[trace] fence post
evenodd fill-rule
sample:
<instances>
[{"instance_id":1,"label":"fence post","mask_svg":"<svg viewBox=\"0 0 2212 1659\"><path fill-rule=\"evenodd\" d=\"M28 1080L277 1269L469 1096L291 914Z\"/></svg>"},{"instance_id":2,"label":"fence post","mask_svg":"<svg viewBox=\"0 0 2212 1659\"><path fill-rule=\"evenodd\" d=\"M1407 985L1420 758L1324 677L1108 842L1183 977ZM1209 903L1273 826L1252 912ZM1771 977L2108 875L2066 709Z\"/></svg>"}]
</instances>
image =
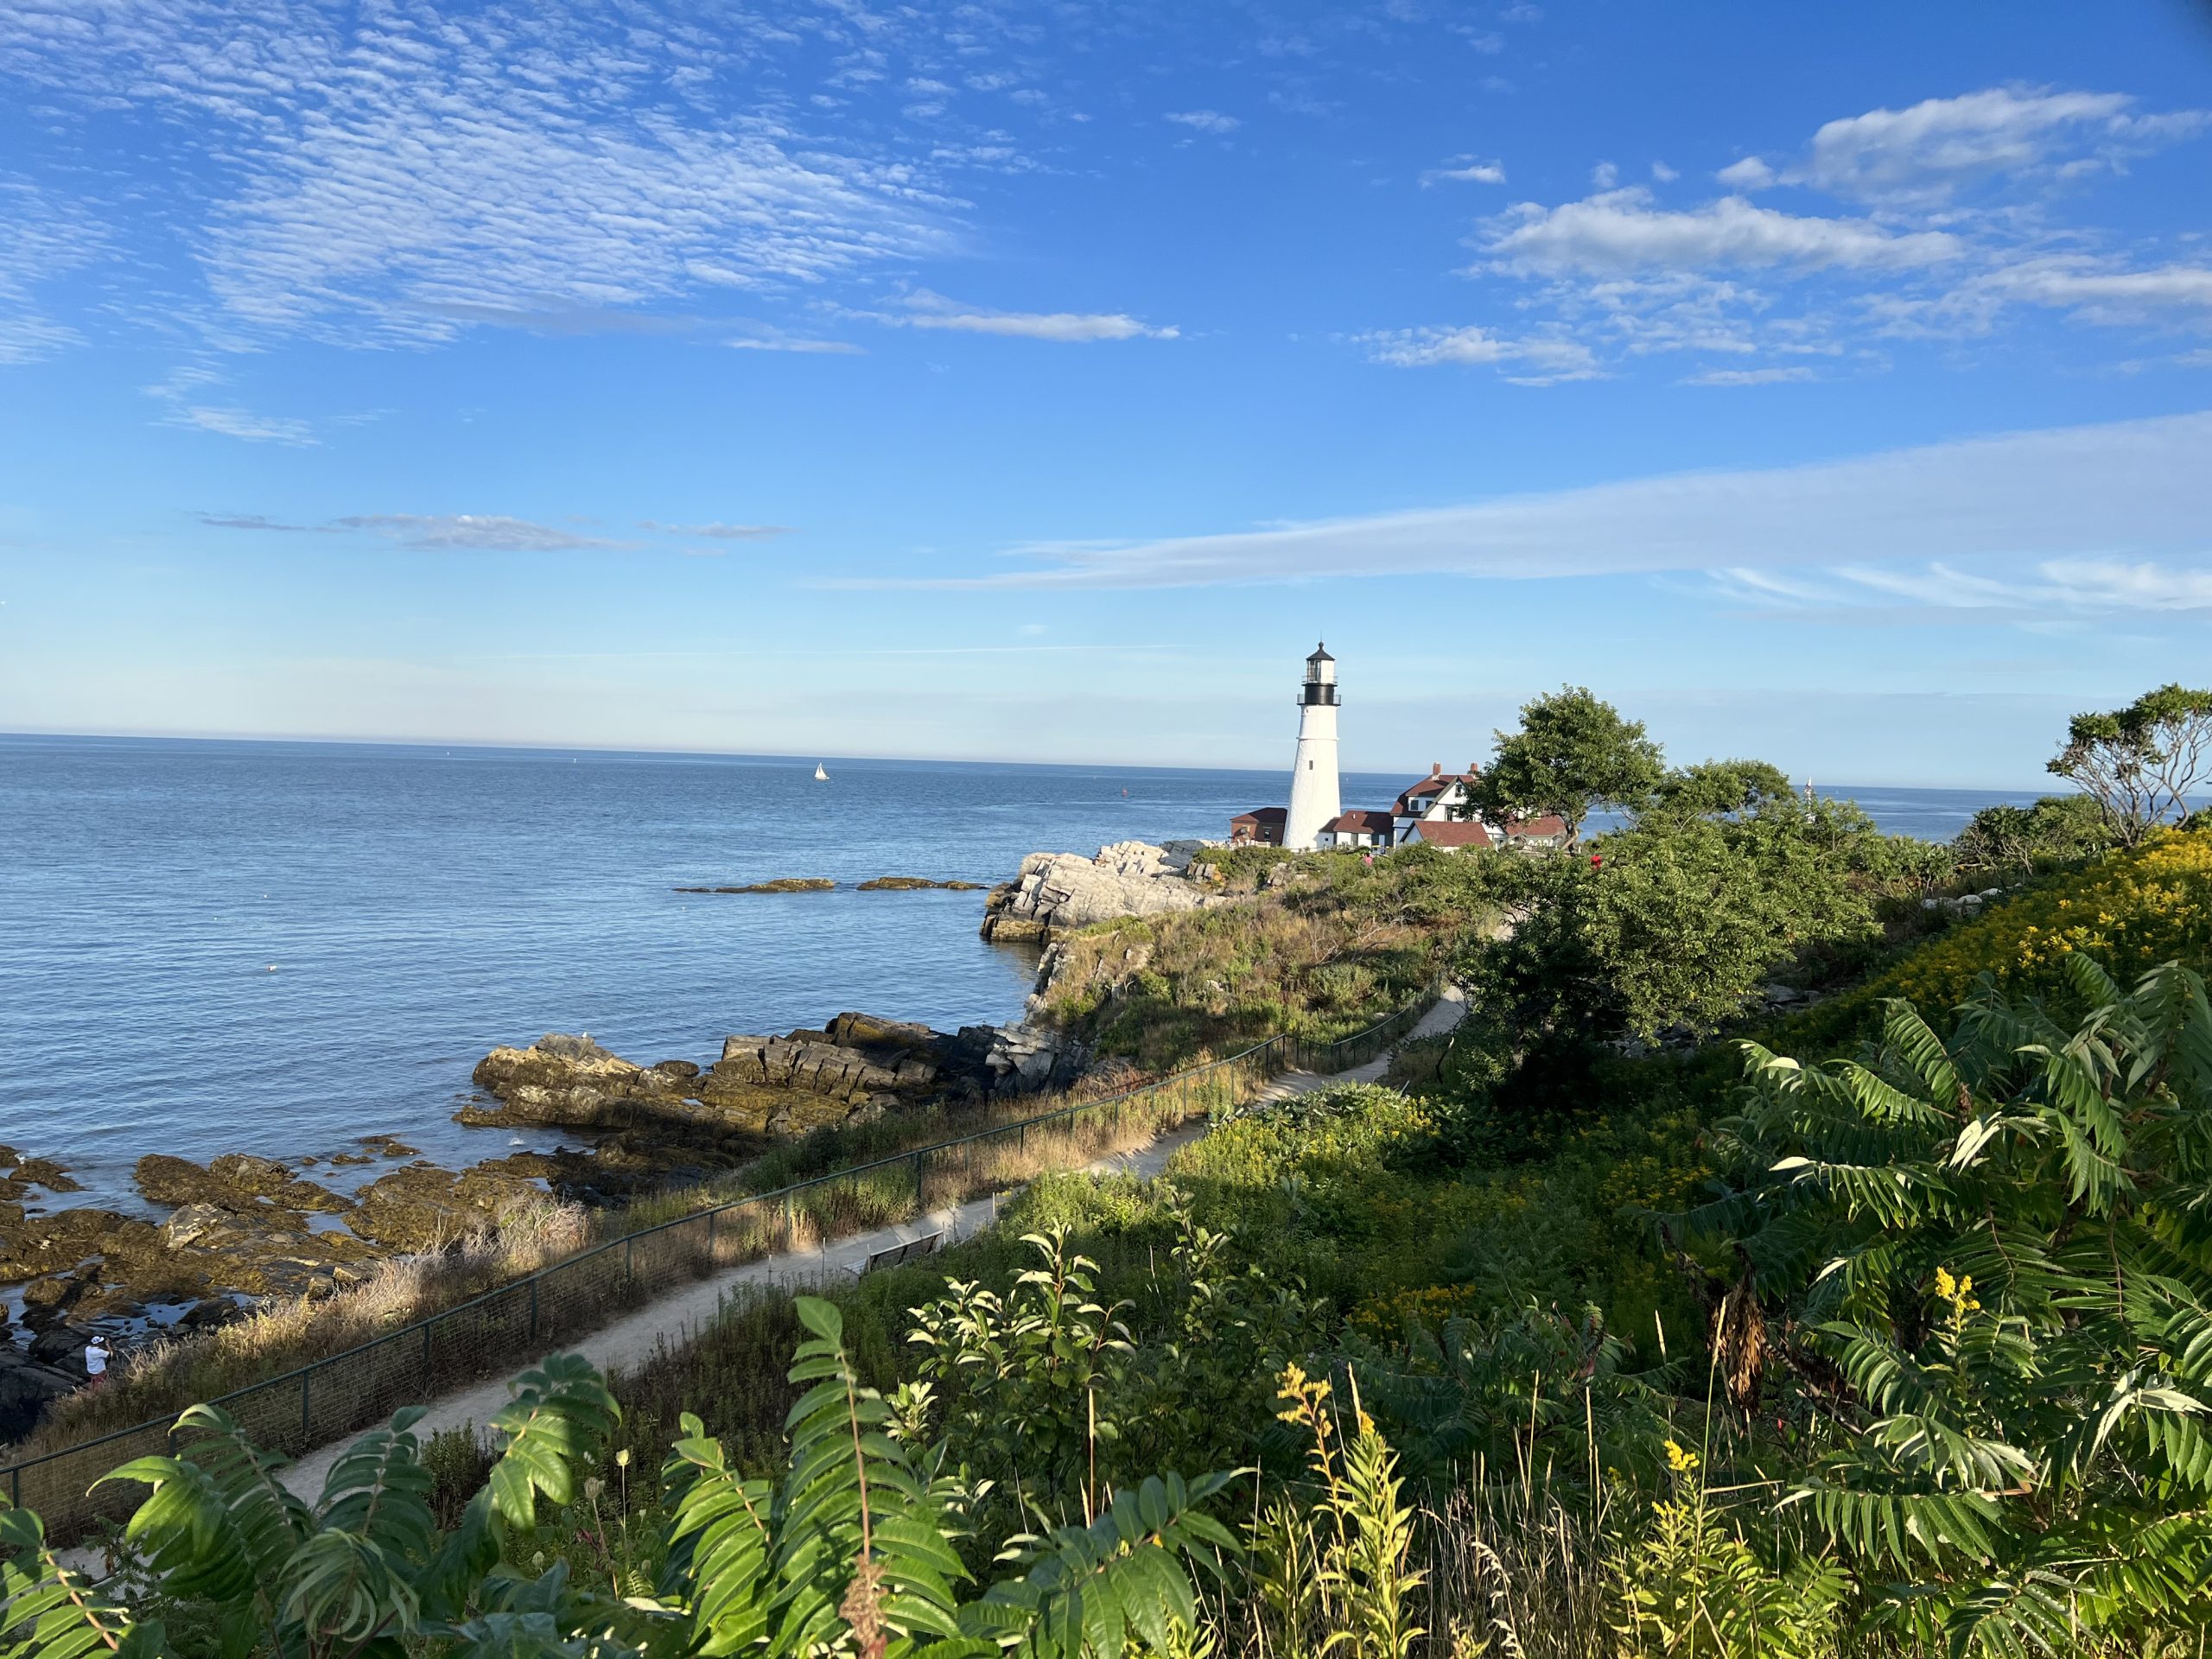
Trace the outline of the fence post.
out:
<instances>
[{"instance_id":1,"label":"fence post","mask_svg":"<svg viewBox=\"0 0 2212 1659\"><path fill-rule=\"evenodd\" d=\"M711 1209L707 1213L707 1252L710 1265L715 1259L717 1211Z\"/></svg>"},{"instance_id":2,"label":"fence post","mask_svg":"<svg viewBox=\"0 0 2212 1659\"><path fill-rule=\"evenodd\" d=\"M913 1158L915 1188L915 1198L918 1211L925 1209L925 1151L917 1151Z\"/></svg>"},{"instance_id":3,"label":"fence post","mask_svg":"<svg viewBox=\"0 0 2212 1659\"><path fill-rule=\"evenodd\" d=\"M626 1278L634 1279L634 1241L635 1234L626 1236L625 1241L626 1249Z\"/></svg>"}]
</instances>

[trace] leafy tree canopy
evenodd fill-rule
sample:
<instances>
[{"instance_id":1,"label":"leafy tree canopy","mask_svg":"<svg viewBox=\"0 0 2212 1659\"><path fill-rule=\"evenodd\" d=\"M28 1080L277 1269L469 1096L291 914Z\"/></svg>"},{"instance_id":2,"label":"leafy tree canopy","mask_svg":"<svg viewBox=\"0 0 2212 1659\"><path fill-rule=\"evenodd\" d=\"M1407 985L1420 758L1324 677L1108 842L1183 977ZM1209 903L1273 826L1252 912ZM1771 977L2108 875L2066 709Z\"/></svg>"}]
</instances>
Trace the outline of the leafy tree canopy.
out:
<instances>
[{"instance_id":1,"label":"leafy tree canopy","mask_svg":"<svg viewBox=\"0 0 2212 1659\"><path fill-rule=\"evenodd\" d=\"M2030 806L1995 805L1979 810L1954 843L1959 868L1968 872L2031 875L2051 867L2091 856L2113 845L2114 836L2099 802L2088 794L2044 797Z\"/></svg>"},{"instance_id":2,"label":"leafy tree canopy","mask_svg":"<svg viewBox=\"0 0 2212 1659\"><path fill-rule=\"evenodd\" d=\"M2171 683L2147 692L2123 709L2079 714L2069 722L2066 743L2047 765L2047 771L2075 783L2095 800L2114 838L2132 848L2169 814L2185 813L2190 792L2212 776L2212 691Z\"/></svg>"},{"instance_id":3,"label":"leafy tree canopy","mask_svg":"<svg viewBox=\"0 0 2212 1659\"><path fill-rule=\"evenodd\" d=\"M1474 788L1475 806L1494 819L1554 813L1567 823L1571 840L1579 837L1581 824L1599 806L1637 810L1649 800L1663 777L1662 750L1640 722L1629 721L1586 688L1568 686L1522 705L1521 728L1513 733L1498 732L1492 761Z\"/></svg>"}]
</instances>

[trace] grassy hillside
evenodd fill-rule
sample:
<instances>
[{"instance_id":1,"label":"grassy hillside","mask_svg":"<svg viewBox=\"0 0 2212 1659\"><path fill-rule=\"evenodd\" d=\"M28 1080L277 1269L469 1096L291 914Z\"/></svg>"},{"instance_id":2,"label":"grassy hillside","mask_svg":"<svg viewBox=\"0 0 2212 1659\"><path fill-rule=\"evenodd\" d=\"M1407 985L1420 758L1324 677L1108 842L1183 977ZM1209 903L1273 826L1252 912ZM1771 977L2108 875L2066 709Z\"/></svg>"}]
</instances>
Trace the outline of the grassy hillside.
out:
<instances>
[{"instance_id":1,"label":"grassy hillside","mask_svg":"<svg viewBox=\"0 0 2212 1659\"><path fill-rule=\"evenodd\" d=\"M1413 849L1369 865L1355 854L1288 855L1255 849L1217 855L1229 902L1201 910L1103 923L1068 936L1053 945L1040 1017L1080 1035L1103 1056L1124 1058L1147 1071L1163 1071L1206 1053L1222 1053L1286 1030L1330 1041L1361 1029L1415 997L1453 957L1462 940L1495 918L1482 861Z\"/></svg>"}]
</instances>

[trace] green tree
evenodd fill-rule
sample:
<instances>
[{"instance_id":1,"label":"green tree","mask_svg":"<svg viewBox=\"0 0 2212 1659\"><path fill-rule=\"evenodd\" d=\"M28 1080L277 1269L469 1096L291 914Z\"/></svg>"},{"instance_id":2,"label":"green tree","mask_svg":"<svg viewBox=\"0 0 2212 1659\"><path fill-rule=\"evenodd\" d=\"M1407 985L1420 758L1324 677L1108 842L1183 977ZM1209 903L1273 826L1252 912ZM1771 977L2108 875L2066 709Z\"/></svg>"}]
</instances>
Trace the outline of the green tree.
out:
<instances>
[{"instance_id":1,"label":"green tree","mask_svg":"<svg viewBox=\"0 0 2212 1659\"><path fill-rule=\"evenodd\" d=\"M1963 871L2026 875L2093 855L2113 845L2114 836L2101 804L2089 794L2044 797L2026 808L2000 804L1979 810L1954 842L1958 866Z\"/></svg>"},{"instance_id":2,"label":"green tree","mask_svg":"<svg viewBox=\"0 0 2212 1659\"><path fill-rule=\"evenodd\" d=\"M2049 772L2074 782L2096 800L2116 841L2132 848L2170 813L2186 814L2190 792L2212 776L2212 692L2171 683L2147 692L2125 709L2076 715L2069 723L2065 744L2046 766Z\"/></svg>"},{"instance_id":3,"label":"green tree","mask_svg":"<svg viewBox=\"0 0 2212 1659\"><path fill-rule=\"evenodd\" d=\"M1491 820L1554 813L1567 823L1572 842L1592 811L1603 806L1633 811L1647 804L1664 775L1662 752L1641 722L1630 721L1586 688L1568 686L1522 705L1518 730L1497 733L1493 760L1473 788L1473 805Z\"/></svg>"},{"instance_id":4,"label":"green tree","mask_svg":"<svg viewBox=\"0 0 2212 1659\"><path fill-rule=\"evenodd\" d=\"M1591 843L1595 858L1508 861L1500 877L1516 886L1501 898L1522 918L1509 938L1477 946L1466 967L1471 983L1524 1033L1541 1030L1602 1036L1625 1029L1647 1038L1676 1024L1706 1031L1745 1010L1773 971L1809 945L1869 937L1874 927L1866 872L1886 855L1885 838L1851 804L1821 801L1808 808L1789 791L1744 791L1709 772L1677 775L1634 823Z\"/></svg>"}]
</instances>

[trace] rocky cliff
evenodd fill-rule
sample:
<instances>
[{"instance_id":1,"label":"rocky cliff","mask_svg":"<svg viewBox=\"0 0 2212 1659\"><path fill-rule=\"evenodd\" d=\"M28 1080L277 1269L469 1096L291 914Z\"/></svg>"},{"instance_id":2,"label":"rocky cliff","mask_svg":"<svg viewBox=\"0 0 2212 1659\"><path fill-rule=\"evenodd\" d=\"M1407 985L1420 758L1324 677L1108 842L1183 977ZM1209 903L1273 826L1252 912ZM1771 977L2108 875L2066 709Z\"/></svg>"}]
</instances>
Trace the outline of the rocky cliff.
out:
<instances>
[{"instance_id":1,"label":"rocky cliff","mask_svg":"<svg viewBox=\"0 0 2212 1659\"><path fill-rule=\"evenodd\" d=\"M1201 843L1179 841L1160 845L1134 841L1107 845L1094 859L1074 854L1035 853L1024 859L1015 880L990 891L982 936L997 942L1033 941L1048 944L1056 934L1101 921L1196 908L1216 900L1192 859Z\"/></svg>"}]
</instances>

